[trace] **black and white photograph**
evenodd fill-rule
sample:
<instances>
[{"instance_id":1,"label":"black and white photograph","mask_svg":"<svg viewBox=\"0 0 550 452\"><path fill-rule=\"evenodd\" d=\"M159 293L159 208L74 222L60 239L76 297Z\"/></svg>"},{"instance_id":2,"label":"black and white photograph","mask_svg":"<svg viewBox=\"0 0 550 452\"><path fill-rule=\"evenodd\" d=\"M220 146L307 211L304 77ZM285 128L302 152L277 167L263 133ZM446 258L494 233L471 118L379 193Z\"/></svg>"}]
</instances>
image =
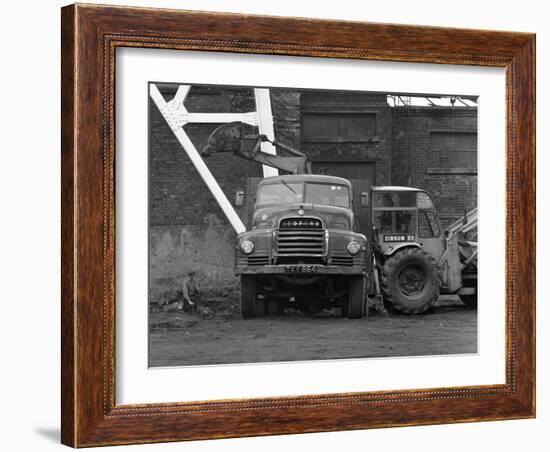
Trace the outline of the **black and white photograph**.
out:
<instances>
[{"instance_id":1,"label":"black and white photograph","mask_svg":"<svg viewBox=\"0 0 550 452\"><path fill-rule=\"evenodd\" d=\"M476 354L478 345L477 286L477 185L478 97L443 93L404 93L210 85L195 83L150 81L148 88L149 103L148 214L148 269L149 367L163 367L460 354Z\"/></svg>"}]
</instances>

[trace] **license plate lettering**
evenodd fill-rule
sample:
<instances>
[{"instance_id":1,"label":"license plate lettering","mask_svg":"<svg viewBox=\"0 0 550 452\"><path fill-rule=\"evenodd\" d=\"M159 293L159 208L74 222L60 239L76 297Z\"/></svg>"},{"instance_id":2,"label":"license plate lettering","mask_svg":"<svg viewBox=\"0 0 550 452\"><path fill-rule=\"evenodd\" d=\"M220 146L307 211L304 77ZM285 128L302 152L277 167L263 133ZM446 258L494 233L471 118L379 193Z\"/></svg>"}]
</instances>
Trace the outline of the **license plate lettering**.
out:
<instances>
[{"instance_id":1,"label":"license plate lettering","mask_svg":"<svg viewBox=\"0 0 550 452\"><path fill-rule=\"evenodd\" d=\"M415 238L414 234L394 234L390 235L385 235L383 236L384 242L411 242L415 240Z\"/></svg>"},{"instance_id":2,"label":"license plate lettering","mask_svg":"<svg viewBox=\"0 0 550 452\"><path fill-rule=\"evenodd\" d=\"M285 272L290 273L316 273L318 270L318 266L312 265L288 265L284 267Z\"/></svg>"}]
</instances>

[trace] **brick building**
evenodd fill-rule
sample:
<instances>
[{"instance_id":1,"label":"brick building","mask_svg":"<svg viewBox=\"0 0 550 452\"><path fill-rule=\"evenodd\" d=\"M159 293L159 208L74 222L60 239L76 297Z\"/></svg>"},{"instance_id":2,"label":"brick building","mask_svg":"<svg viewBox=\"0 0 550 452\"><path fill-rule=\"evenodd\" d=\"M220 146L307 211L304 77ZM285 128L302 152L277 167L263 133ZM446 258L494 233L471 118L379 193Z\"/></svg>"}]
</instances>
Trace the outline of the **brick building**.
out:
<instances>
[{"instance_id":1,"label":"brick building","mask_svg":"<svg viewBox=\"0 0 550 452\"><path fill-rule=\"evenodd\" d=\"M351 179L361 179L377 185L406 185L425 189L432 195L444 226L475 206L477 198L477 107L390 106L386 94L279 89L270 89L276 140L304 151L312 159L314 172L322 171ZM184 276L189 270L196 270L209 298L228 299L238 288L233 272L234 232L219 207L154 104L149 102L149 197L150 301L162 303L178 296L177 291ZM185 104L189 112L243 112L255 110L252 89L229 87L193 86ZM211 155L205 161L228 198L233 201L236 190L246 190L248 177L262 177L262 166L225 153ZM198 149L202 147L216 124L188 124L184 127ZM157 85L167 100L174 96L176 85Z\"/></svg>"}]
</instances>

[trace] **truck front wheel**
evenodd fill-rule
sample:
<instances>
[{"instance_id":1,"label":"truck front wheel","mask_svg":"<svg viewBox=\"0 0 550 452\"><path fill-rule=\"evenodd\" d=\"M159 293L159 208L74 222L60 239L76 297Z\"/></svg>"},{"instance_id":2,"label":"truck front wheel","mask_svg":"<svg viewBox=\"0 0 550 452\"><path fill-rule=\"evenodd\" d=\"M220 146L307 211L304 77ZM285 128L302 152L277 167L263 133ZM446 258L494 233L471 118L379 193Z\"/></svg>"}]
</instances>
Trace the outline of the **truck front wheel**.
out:
<instances>
[{"instance_id":1,"label":"truck front wheel","mask_svg":"<svg viewBox=\"0 0 550 452\"><path fill-rule=\"evenodd\" d=\"M381 271L380 280L384 303L387 309L407 314L416 314L424 312L436 302L439 296L441 283L438 265L434 258L424 251L418 248L406 248L398 251L386 260Z\"/></svg>"},{"instance_id":2,"label":"truck front wheel","mask_svg":"<svg viewBox=\"0 0 550 452\"><path fill-rule=\"evenodd\" d=\"M257 313L256 306L257 299L256 276L254 275L241 275L240 281L241 291L240 297L241 299L241 313L243 318L251 318L256 317Z\"/></svg>"},{"instance_id":3,"label":"truck front wheel","mask_svg":"<svg viewBox=\"0 0 550 452\"><path fill-rule=\"evenodd\" d=\"M347 318L362 318L364 315L364 304L366 289L366 282L364 276L355 276L349 278L349 287L347 313Z\"/></svg>"}]
</instances>

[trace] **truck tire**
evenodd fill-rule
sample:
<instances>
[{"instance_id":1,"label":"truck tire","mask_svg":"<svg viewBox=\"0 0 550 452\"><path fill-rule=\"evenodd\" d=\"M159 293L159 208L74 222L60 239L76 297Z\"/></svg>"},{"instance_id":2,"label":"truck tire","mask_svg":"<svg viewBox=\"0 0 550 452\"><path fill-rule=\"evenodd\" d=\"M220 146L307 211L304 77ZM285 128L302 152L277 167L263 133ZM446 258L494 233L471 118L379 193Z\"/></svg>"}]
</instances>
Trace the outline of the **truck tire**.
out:
<instances>
[{"instance_id":1,"label":"truck tire","mask_svg":"<svg viewBox=\"0 0 550 452\"><path fill-rule=\"evenodd\" d=\"M349 284L348 303L347 308L345 311L348 318L362 318L364 315L364 302L366 287L366 282L364 276L354 276L349 278Z\"/></svg>"},{"instance_id":2,"label":"truck tire","mask_svg":"<svg viewBox=\"0 0 550 452\"><path fill-rule=\"evenodd\" d=\"M417 314L427 311L439 298L441 282L439 268L434 258L420 248L406 248L398 251L386 260L380 272L380 286L385 306L390 312L395 311L406 314Z\"/></svg>"},{"instance_id":3,"label":"truck tire","mask_svg":"<svg viewBox=\"0 0 550 452\"><path fill-rule=\"evenodd\" d=\"M240 296L241 306L241 313L243 318L251 318L256 317L257 313L256 308L257 295L256 282L256 275L241 275L240 280L241 292Z\"/></svg>"}]
</instances>

